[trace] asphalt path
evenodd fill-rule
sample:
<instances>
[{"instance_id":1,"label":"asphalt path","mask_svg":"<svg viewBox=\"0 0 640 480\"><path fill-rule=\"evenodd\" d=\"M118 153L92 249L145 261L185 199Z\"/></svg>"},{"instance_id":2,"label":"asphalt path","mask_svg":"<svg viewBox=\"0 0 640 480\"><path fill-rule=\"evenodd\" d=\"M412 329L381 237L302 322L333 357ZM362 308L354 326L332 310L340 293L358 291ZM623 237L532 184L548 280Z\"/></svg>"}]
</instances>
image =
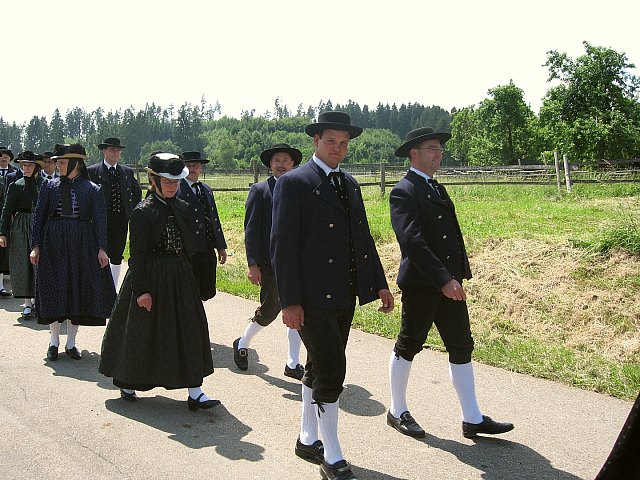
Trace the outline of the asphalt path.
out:
<instances>
[{"instance_id":1,"label":"asphalt path","mask_svg":"<svg viewBox=\"0 0 640 480\"><path fill-rule=\"evenodd\" d=\"M140 401L131 404L119 398L119 391L97 369L104 327L81 327L76 340L84 358L76 362L65 355L63 347L57 362L47 361L48 327L21 318L20 300L0 297L0 478L5 479L258 479L320 479L317 467L293 455L300 419L300 383L282 375L286 358L286 330L279 318L252 341L249 370L241 373L233 362L232 340L240 336L258 303L221 293L204 304L208 317L215 373L204 380L203 389L209 396L220 399L223 405L207 411L189 412L186 402L187 390L168 391L160 388L140 393ZM478 398L483 412L497 420L514 422L515 430L501 436L466 439L462 436L459 406L449 378L446 354L426 350L414 359L408 395L411 412L428 434L423 440L405 437L386 425L388 402L388 362L394 341L353 330L348 345L348 372L340 402L339 435L344 452L358 479L432 479L437 480L498 479L593 479L606 458L633 404L614 398L475 363Z\"/></svg>"}]
</instances>

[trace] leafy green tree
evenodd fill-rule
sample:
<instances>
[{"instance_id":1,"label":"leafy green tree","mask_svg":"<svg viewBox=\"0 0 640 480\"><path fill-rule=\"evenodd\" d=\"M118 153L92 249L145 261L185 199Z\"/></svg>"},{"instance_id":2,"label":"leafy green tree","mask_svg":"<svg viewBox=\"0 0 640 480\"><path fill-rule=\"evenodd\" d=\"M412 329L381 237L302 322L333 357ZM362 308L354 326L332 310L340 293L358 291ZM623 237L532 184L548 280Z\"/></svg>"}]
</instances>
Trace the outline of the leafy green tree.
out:
<instances>
[{"instance_id":1,"label":"leafy green tree","mask_svg":"<svg viewBox=\"0 0 640 480\"><path fill-rule=\"evenodd\" d=\"M566 54L554 50L547 52L548 81L561 82L547 91L540 113L540 122L548 140L547 149L557 148L576 159L627 158L637 156L640 150L640 105L638 101L638 91L640 79L630 72L636 66L629 62L625 54L609 48L594 46L584 41L585 54L573 59Z\"/></svg>"},{"instance_id":2,"label":"leafy green tree","mask_svg":"<svg viewBox=\"0 0 640 480\"><path fill-rule=\"evenodd\" d=\"M152 152L156 152L158 151L177 154L180 153L177 145L170 140L160 140L146 143L142 146L140 150L140 154L137 164L142 167L147 165Z\"/></svg>"},{"instance_id":3,"label":"leafy green tree","mask_svg":"<svg viewBox=\"0 0 640 480\"><path fill-rule=\"evenodd\" d=\"M52 116L50 124L50 128L49 139L50 146L47 150L55 144L60 144L64 143L65 124L59 109L56 108Z\"/></svg>"},{"instance_id":4,"label":"leafy green tree","mask_svg":"<svg viewBox=\"0 0 640 480\"><path fill-rule=\"evenodd\" d=\"M24 144L25 150L30 150L36 152L43 151L49 148L49 127L47 123L46 117L41 117L33 116L26 128L25 133Z\"/></svg>"}]
</instances>

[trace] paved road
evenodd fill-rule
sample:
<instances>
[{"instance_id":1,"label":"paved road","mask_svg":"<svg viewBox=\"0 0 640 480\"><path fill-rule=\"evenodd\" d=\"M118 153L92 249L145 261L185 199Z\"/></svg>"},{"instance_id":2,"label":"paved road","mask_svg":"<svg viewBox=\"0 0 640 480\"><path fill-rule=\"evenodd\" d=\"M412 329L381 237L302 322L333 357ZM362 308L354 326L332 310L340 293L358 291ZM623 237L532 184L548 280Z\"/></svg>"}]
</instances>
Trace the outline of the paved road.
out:
<instances>
[{"instance_id":1,"label":"paved road","mask_svg":"<svg viewBox=\"0 0 640 480\"><path fill-rule=\"evenodd\" d=\"M96 372L104 327L80 327L78 342L84 359L75 362L61 353L58 362L47 362L48 330L31 320L20 319L20 300L0 298L0 476L4 479L225 479L318 479L317 467L292 455L298 431L300 407L300 385L283 375L286 347L286 330L279 320L256 337L251 347L249 372L240 372L233 363L231 344L242 332L257 303L221 293L204 305L208 314L215 373L205 379L203 389L224 404L210 411L189 412L186 403L186 391L150 390L135 405L123 401L109 380ZM411 411L429 435L420 441L400 435L384 423L388 403L387 364L393 341L353 330L348 349L348 373L341 401L340 433L343 449L359 479L432 479L437 480L500 479L593 479L604 461L630 409L631 403L482 365L476 364L478 397L484 412L499 420L514 422L516 430L499 437L471 440L462 438L457 400L449 380L446 355L428 350L415 358L409 392Z\"/></svg>"}]
</instances>

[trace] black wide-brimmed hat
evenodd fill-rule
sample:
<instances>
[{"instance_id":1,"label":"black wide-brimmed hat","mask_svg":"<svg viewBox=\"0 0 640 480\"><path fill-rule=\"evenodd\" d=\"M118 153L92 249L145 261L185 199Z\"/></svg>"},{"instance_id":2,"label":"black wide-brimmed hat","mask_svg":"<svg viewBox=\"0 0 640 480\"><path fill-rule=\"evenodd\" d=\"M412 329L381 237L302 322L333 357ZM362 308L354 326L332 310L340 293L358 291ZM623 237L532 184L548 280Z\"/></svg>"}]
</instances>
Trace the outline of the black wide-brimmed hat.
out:
<instances>
[{"instance_id":1,"label":"black wide-brimmed hat","mask_svg":"<svg viewBox=\"0 0 640 480\"><path fill-rule=\"evenodd\" d=\"M15 159L16 163L33 163L38 165L43 168L44 162L42 156L34 153L35 152L27 150L20 153Z\"/></svg>"},{"instance_id":2,"label":"black wide-brimmed hat","mask_svg":"<svg viewBox=\"0 0 640 480\"><path fill-rule=\"evenodd\" d=\"M208 163L209 163L209 160L201 157L201 153L197 151L188 151L181 154L185 162L198 162L203 164Z\"/></svg>"},{"instance_id":3,"label":"black wide-brimmed hat","mask_svg":"<svg viewBox=\"0 0 640 480\"><path fill-rule=\"evenodd\" d=\"M56 144L54 147L53 155L51 158L55 160L62 159L78 159L85 160L89 157L87 157L85 148L80 144Z\"/></svg>"},{"instance_id":4,"label":"black wide-brimmed hat","mask_svg":"<svg viewBox=\"0 0 640 480\"><path fill-rule=\"evenodd\" d=\"M154 155L150 158L148 165L145 169L146 169L148 173L169 179L178 180L185 178L189 175L189 171L185 165L183 159L179 156L174 154L161 152Z\"/></svg>"},{"instance_id":5,"label":"black wide-brimmed hat","mask_svg":"<svg viewBox=\"0 0 640 480\"><path fill-rule=\"evenodd\" d=\"M354 138L362 134L363 128L352 125L350 116L346 112L332 111L326 111L319 114L318 118L318 122L305 126L305 133L312 137L326 129L346 131L350 134L350 138Z\"/></svg>"},{"instance_id":6,"label":"black wide-brimmed hat","mask_svg":"<svg viewBox=\"0 0 640 480\"><path fill-rule=\"evenodd\" d=\"M46 151L42 153L43 158L45 159L49 158L49 159L53 157L53 152L50 151Z\"/></svg>"},{"instance_id":7,"label":"black wide-brimmed hat","mask_svg":"<svg viewBox=\"0 0 640 480\"><path fill-rule=\"evenodd\" d=\"M98 145L99 150L102 150L109 147L115 147L121 149L127 148L123 145L121 145L121 143L120 139L113 137L109 137L111 138L106 138L103 142Z\"/></svg>"},{"instance_id":8,"label":"black wide-brimmed hat","mask_svg":"<svg viewBox=\"0 0 640 480\"><path fill-rule=\"evenodd\" d=\"M400 146L395 152L395 156L400 157L409 157L409 151L417 145L429 139L438 139L441 145L442 145L448 141L451 137L451 133L437 132L432 127L421 127L408 132L405 137L405 143Z\"/></svg>"},{"instance_id":9,"label":"black wide-brimmed hat","mask_svg":"<svg viewBox=\"0 0 640 480\"><path fill-rule=\"evenodd\" d=\"M282 152L288 153L291 157L295 167L300 163L302 158L302 154L300 150L294 148L285 143L278 143L280 144L275 144L270 148L265 150L260 154L260 158L262 162L266 167L270 168L270 162L272 157L275 153Z\"/></svg>"}]
</instances>

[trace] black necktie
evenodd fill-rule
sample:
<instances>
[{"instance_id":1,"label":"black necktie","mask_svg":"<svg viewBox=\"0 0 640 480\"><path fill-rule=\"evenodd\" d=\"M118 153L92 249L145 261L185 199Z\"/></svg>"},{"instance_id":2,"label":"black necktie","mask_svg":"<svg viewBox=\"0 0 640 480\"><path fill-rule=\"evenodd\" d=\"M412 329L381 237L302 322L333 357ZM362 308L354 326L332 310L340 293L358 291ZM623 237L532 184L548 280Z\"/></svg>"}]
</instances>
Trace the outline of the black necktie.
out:
<instances>
[{"instance_id":1,"label":"black necktie","mask_svg":"<svg viewBox=\"0 0 640 480\"><path fill-rule=\"evenodd\" d=\"M432 187L439 197L442 197L440 190L439 185L437 181L433 179L428 179L427 181L430 186Z\"/></svg>"},{"instance_id":2,"label":"black necktie","mask_svg":"<svg viewBox=\"0 0 640 480\"><path fill-rule=\"evenodd\" d=\"M328 175L329 180L337 194L344 207L347 212L349 211L348 206L348 200L345 191L343 187L344 177L344 173L339 171L331 171Z\"/></svg>"},{"instance_id":3,"label":"black necktie","mask_svg":"<svg viewBox=\"0 0 640 480\"><path fill-rule=\"evenodd\" d=\"M200 182L195 182L193 185L196 195L200 202L204 207L208 207L207 202L204 190Z\"/></svg>"},{"instance_id":4,"label":"black necktie","mask_svg":"<svg viewBox=\"0 0 640 480\"><path fill-rule=\"evenodd\" d=\"M2 175L2 177L5 177L7 173L7 169L1 169Z\"/></svg>"}]
</instances>

